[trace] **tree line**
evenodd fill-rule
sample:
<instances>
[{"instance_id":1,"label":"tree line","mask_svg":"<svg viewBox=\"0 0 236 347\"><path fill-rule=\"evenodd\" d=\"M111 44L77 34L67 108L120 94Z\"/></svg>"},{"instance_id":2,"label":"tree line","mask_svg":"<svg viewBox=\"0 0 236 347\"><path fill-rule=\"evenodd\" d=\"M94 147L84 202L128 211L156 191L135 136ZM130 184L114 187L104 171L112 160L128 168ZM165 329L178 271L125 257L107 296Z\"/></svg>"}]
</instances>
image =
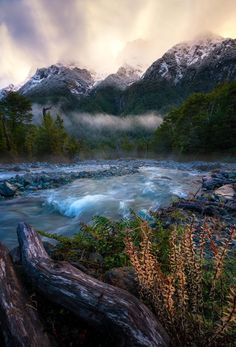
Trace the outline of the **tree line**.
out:
<instances>
[{"instance_id":1,"label":"tree line","mask_svg":"<svg viewBox=\"0 0 236 347\"><path fill-rule=\"evenodd\" d=\"M160 127L156 130L153 142L154 152L172 152L184 154L195 154L218 153L236 154L236 82L231 82L220 85L210 93L196 93L191 96L179 107L173 110L165 117L163 122Z\"/></svg>"},{"instance_id":2,"label":"tree line","mask_svg":"<svg viewBox=\"0 0 236 347\"><path fill-rule=\"evenodd\" d=\"M10 91L0 100L0 153L1 157L22 157L30 159L37 158L41 158L50 156L65 157L74 157L78 151L79 147L78 141L67 133L64 126L62 118L58 115L54 119L49 112L45 113L42 117L41 124L37 125L33 124L32 119L32 104L26 97L16 92Z\"/></svg>"}]
</instances>

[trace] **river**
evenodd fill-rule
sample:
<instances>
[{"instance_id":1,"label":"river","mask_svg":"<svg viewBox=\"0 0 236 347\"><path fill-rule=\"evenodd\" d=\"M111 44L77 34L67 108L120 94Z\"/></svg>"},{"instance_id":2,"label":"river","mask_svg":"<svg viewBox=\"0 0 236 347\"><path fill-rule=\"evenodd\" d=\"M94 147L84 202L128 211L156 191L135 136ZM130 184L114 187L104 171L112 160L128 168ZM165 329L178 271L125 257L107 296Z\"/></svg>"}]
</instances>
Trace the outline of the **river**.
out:
<instances>
[{"instance_id":1,"label":"river","mask_svg":"<svg viewBox=\"0 0 236 347\"><path fill-rule=\"evenodd\" d=\"M14 198L0 201L0 240L4 242L10 249L17 245L16 230L16 226L20 221L24 221L32 225L35 229L67 235L70 235L79 231L80 226L80 222L84 222L89 223L94 215L102 215L116 219L124 217L128 218L130 214L130 210L133 210L145 218L149 210L154 210L168 205L177 197L186 197L191 192L196 192L201 184L201 178L206 172L195 168L193 165L159 165L155 162L149 162L144 165L140 164L137 172L131 175L126 175L115 177L110 177L88 178L78 179L68 184L55 189L50 189L31 192L26 192L21 196ZM109 164L89 163L75 166L50 166L48 170L76 171L80 170L95 171L99 169L109 167ZM16 174L11 168L4 169L2 168L0 172L0 180L6 179ZM39 168L30 170L33 172L46 169ZM25 174L23 170L17 174Z\"/></svg>"}]
</instances>

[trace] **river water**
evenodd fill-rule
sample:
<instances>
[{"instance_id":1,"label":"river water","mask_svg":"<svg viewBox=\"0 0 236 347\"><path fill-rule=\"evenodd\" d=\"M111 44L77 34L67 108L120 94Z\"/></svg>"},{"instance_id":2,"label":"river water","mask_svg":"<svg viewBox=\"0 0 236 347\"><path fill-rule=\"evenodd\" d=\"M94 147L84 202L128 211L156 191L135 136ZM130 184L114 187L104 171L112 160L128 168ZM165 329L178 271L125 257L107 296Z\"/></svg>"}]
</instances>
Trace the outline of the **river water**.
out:
<instances>
[{"instance_id":1,"label":"river water","mask_svg":"<svg viewBox=\"0 0 236 347\"><path fill-rule=\"evenodd\" d=\"M129 217L131 209L143 216L147 215L149 210L154 210L167 205L177 197L186 197L190 192L194 192L199 188L203 173L196 170L190 169L167 168L152 166L144 166L139 168L138 173L116 177L105 177L101 178L79 179L67 185L54 189L43 190L31 193L28 193L23 196L0 202L0 241L2 241L10 248L14 247L17 243L16 232L16 226L20 221L24 221L32 225L35 229L49 232L53 232L65 235L70 235L79 231L80 222L90 222L94 215L101 215L117 219L123 217ZM13 175L10 170L6 172L1 172L1 178L5 178ZM87 170L96 170L96 166L87 166Z\"/></svg>"}]
</instances>

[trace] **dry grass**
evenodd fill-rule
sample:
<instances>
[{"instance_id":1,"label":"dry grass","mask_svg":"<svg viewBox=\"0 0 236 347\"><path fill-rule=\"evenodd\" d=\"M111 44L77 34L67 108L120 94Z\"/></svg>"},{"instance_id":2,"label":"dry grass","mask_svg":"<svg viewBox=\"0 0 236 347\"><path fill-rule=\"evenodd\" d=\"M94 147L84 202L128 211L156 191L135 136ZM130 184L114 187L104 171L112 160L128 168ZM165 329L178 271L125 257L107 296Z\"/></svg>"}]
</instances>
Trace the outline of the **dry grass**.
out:
<instances>
[{"instance_id":1,"label":"dry grass","mask_svg":"<svg viewBox=\"0 0 236 347\"><path fill-rule=\"evenodd\" d=\"M235 279L224 268L229 258L229 252L235 236L235 227L225 228L216 221L207 219L201 227L196 228L194 224L187 225L181 236L176 228L172 233L169 240L168 261L167 271L163 271L163 265L153 250L153 230L144 222L140 225L142 240L140 244L136 245L131 236L131 232L127 232L126 245L126 250L136 271L140 287L140 292L144 301L151 306L171 337L175 346L233 346L236 338L236 294ZM220 240L216 240L216 231L222 234L223 230L226 236Z\"/></svg>"}]
</instances>

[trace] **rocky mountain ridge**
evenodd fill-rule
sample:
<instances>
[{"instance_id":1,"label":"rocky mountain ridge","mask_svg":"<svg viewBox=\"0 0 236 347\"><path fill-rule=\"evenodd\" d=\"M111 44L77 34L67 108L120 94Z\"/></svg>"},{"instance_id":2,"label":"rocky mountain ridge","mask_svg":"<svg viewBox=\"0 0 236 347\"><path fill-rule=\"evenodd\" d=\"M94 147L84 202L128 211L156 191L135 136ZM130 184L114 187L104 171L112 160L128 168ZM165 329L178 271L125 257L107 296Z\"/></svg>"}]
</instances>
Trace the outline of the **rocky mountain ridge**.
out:
<instances>
[{"instance_id":1,"label":"rocky mountain ridge","mask_svg":"<svg viewBox=\"0 0 236 347\"><path fill-rule=\"evenodd\" d=\"M37 69L36 73L18 90L24 95L29 96L33 95L38 92L47 94L51 89L58 90L64 90L77 95L85 95L95 82L92 75L88 70L75 67L65 66L61 64L55 64L57 65L52 65L47 68L43 68Z\"/></svg>"},{"instance_id":2,"label":"rocky mountain ridge","mask_svg":"<svg viewBox=\"0 0 236 347\"><path fill-rule=\"evenodd\" d=\"M166 112L174 106L178 105L187 97L193 93L210 91L219 84L236 79L236 40L210 34L199 37L192 41L180 43L174 46L148 68L144 74L140 67L123 66L115 73L109 75L101 80L97 79L96 74L86 69L79 68L74 65L70 66L60 64L52 65L47 68L40 68L18 91L40 104L51 103L63 105L64 109L71 109L82 112L99 112L117 114L136 114L151 111ZM0 95L5 95L3 90Z\"/></svg>"}]
</instances>

